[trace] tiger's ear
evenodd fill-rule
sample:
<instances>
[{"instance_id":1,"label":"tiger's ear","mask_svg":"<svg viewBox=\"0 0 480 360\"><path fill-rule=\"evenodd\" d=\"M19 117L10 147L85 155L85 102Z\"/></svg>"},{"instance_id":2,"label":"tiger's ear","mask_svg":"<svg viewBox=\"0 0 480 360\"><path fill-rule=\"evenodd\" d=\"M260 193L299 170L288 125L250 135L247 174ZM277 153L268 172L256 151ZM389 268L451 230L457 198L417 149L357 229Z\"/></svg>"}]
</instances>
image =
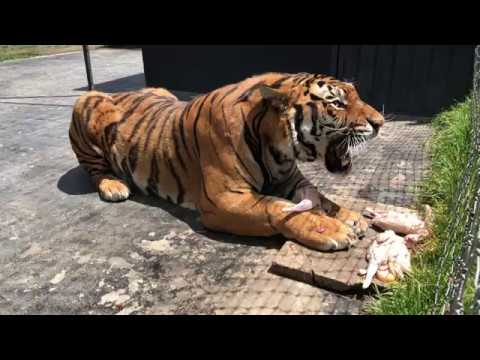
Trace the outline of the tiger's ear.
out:
<instances>
[{"instance_id":1,"label":"tiger's ear","mask_svg":"<svg viewBox=\"0 0 480 360\"><path fill-rule=\"evenodd\" d=\"M297 96L296 92L290 90L286 91L281 91L270 87L266 85L260 85L259 90L262 98L269 102L273 107L280 110L284 110L290 106L296 100Z\"/></svg>"}]
</instances>

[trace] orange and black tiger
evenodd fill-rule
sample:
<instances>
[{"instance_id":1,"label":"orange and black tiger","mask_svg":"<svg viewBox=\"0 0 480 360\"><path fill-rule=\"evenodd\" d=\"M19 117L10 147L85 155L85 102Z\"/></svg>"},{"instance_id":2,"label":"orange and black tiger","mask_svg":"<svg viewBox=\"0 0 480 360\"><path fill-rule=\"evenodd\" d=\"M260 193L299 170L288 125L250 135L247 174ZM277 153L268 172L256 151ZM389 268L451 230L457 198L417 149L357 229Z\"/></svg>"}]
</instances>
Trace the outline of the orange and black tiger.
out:
<instances>
[{"instance_id":1,"label":"orange and black tiger","mask_svg":"<svg viewBox=\"0 0 480 360\"><path fill-rule=\"evenodd\" d=\"M352 167L351 152L352 148L376 136L385 119L381 114L360 99L354 85L323 75L303 73L296 74L268 73L225 86L187 102L180 101L167 90L159 88L111 95L93 91L82 95L75 104L69 133L71 144L81 166L85 168L93 180L101 197L108 201L120 201L128 198L133 187L185 207L197 209L204 227L240 235L265 236L280 234L319 250L337 250L349 247L367 229L367 223L359 214L337 205L319 193L314 185L305 179L297 167L297 161L314 161L322 158L329 172L345 173ZM312 200L316 208L300 213L285 213L283 209L306 198Z\"/></svg>"}]
</instances>

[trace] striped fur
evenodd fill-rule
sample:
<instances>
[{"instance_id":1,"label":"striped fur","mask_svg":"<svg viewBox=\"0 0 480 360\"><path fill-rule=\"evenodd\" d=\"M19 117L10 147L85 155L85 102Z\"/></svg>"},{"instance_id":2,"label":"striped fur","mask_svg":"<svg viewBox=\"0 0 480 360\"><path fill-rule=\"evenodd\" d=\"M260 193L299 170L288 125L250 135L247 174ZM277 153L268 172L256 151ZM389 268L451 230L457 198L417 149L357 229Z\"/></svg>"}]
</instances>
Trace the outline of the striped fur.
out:
<instances>
[{"instance_id":1,"label":"striped fur","mask_svg":"<svg viewBox=\"0 0 480 360\"><path fill-rule=\"evenodd\" d=\"M383 122L383 117L371 107L360 100L353 86L326 76L305 73L297 74L268 73L250 78L197 97L189 102L182 102L165 89L153 89L110 95L98 92L89 92L79 98L75 104L69 133L71 144L79 162L91 176L102 198L111 201L126 200L133 186L148 194L158 196L181 206L198 209L205 227L245 235L268 236L280 233L322 250L343 248L352 242L351 226L355 231L360 219L357 214L341 208L316 192L319 213L309 212L309 223L321 223L329 229L323 236L309 234L295 225L302 216L297 216L287 221L280 210L285 205L302 198L307 190L315 188L299 172L295 161L310 161L324 159L330 171L342 171L351 160L348 156L349 147L375 136ZM345 151L336 158L340 145L328 160L329 145L342 142ZM354 217L358 223L348 224Z\"/></svg>"}]
</instances>

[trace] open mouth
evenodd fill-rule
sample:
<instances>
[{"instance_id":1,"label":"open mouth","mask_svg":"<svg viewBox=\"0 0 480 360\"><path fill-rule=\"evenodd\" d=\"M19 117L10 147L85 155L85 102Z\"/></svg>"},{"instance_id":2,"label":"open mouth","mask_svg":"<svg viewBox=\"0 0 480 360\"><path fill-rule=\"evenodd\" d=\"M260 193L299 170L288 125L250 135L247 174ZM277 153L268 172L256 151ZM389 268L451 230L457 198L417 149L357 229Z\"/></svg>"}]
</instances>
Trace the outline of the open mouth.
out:
<instances>
[{"instance_id":1,"label":"open mouth","mask_svg":"<svg viewBox=\"0 0 480 360\"><path fill-rule=\"evenodd\" d=\"M345 174L349 173L352 167L352 160L348 147L347 141L344 141L346 137L340 137L330 141L327 147L325 157L325 165L328 171L332 173L340 173Z\"/></svg>"}]
</instances>

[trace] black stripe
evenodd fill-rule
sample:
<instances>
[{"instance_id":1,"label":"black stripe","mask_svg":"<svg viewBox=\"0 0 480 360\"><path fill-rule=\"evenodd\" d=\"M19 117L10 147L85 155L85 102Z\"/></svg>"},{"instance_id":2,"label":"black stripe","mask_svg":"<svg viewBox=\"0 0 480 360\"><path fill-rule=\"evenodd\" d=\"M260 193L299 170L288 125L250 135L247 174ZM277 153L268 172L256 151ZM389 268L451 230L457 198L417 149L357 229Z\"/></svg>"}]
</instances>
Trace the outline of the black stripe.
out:
<instances>
[{"instance_id":1,"label":"black stripe","mask_svg":"<svg viewBox=\"0 0 480 360\"><path fill-rule=\"evenodd\" d=\"M175 127L173 125L172 130L172 136L174 144L174 149L176 156L176 157L180 163L181 166L184 171L188 170L187 169L184 161L182 156L181 155L179 144L177 138L177 131L175 131Z\"/></svg>"},{"instance_id":2,"label":"black stripe","mask_svg":"<svg viewBox=\"0 0 480 360\"><path fill-rule=\"evenodd\" d=\"M146 151L150 141L150 139L156 128L159 123L162 123L162 130L165 125L166 121L165 117L162 118L164 119L157 119L156 116L157 114L166 109L171 105L173 105L173 103L161 107L161 108L157 109L150 119L149 118L149 123L147 129L146 128L145 132L147 135L144 143L143 150ZM157 137L157 141L159 140ZM154 151L155 147L153 147Z\"/></svg>"},{"instance_id":3,"label":"black stripe","mask_svg":"<svg viewBox=\"0 0 480 360\"><path fill-rule=\"evenodd\" d=\"M132 96L135 94L131 92L127 92L129 93L126 93L118 97L114 97L114 101L113 101L115 105L117 105L125 99L130 96Z\"/></svg>"},{"instance_id":4,"label":"black stripe","mask_svg":"<svg viewBox=\"0 0 480 360\"><path fill-rule=\"evenodd\" d=\"M248 137L249 141L256 147L258 144L258 140L254 135L251 130L249 125L246 120L245 114L244 113L242 108L241 110L242 120L243 120L245 132L243 136Z\"/></svg>"},{"instance_id":5,"label":"black stripe","mask_svg":"<svg viewBox=\"0 0 480 360\"><path fill-rule=\"evenodd\" d=\"M259 194L258 199L254 204L250 206L250 210L252 209L260 203L266 198L266 195L260 195Z\"/></svg>"},{"instance_id":6,"label":"black stripe","mask_svg":"<svg viewBox=\"0 0 480 360\"><path fill-rule=\"evenodd\" d=\"M78 136L80 141L85 145L84 147L88 149L91 149L91 141L89 136L85 132L86 128L80 122L79 118L74 114L75 118L73 122L74 128Z\"/></svg>"},{"instance_id":7,"label":"black stripe","mask_svg":"<svg viewBox=\"0 0 480 360\"><path fill-rule=\"evenodd\" d=\"M233 92L238 88L238 85L232 85L232 88L226 91L224 95L219 99L219 103L222 103L227 96Z\"/></svg>"},{"instance_id":8,"label":"black stripe","mask_svg":"<svg viewBox=\"0 0 480 360\"><path fill-rule=\"evenodd\" d=\"M242 179L245 183L249 185L251 188L257 190L255 191L260 191L260 190L256 184L254 184L250 181L241 173L240 169L236 166L235 165L235 169L237 173Z\"/></svg>"},{"instance_id":9,"label":"black stripe","mask_svg":"<svg viewBox=\"0 0 480 360\"><path fill-rule=\"evenodd\" d=\"M156 158L156 154L154 151L152 158L150 162L150 173L149 178L147 184L147 192L151 195L159 196L157 185L158 170Z\"/></svg>"},{"instance_id":10,"label":"black stripe","mask_svg":"<svg viewBox=\"0 0 480 360\"><path fill-rule=\"evenodd\" d=\"M289 158L288 156L271 145L267 147L274 160L277 164L281 166L285 164L294 162L294 160Z\"/></svg>"},{"instance_id":11,"label":"black stripe","mask_svg":"<svg viewBox=\"0 0 480 360\"><path fill-rule=\"evenodd\" d=\"M302 176L300 179L296 181L292 189L288 194L286 198L289 200L291 200L295 194L297 187L300 182L304 180L304 179Z\"/></svg>"},{"instance_id":12,"label":"black stripe","mask_svg":"<svg viewBox=\"0 0 480 360\"><path fill-rule=\"evenodd\" d=\"M227 123L227 119L226 117L224 105L222 104L221 108L222 110L222 114L224 122L225 130L228 132L229 136L228 138L232 149L233 150L235 155L242 166L246 171L255 184L257 180L250 170L249 168L244 162L241 156L238 154L236 146L233 143L230 131L230 128ZM256 189L257 189L257 186L252 186L252 182L251 181L247 181L248 184ZM244 176L240 174L243 180L246 180ZM243 123L246 128L247 124L244 121ZM242 115L244 118L243 112L242 110ZM237 168L237 172L239 172ZM248 128L247 131L249 131Z\"/></svg>"},{"instance_id":13,"label":"black stripe","mask_svg":"<svg viewBox=\"0 0 480 360\"><path fill-rule=\"evenodd\" d=\"M155 102L151 104L144 109L144 115L139 119L137 121L134 127L133 128L131 133L127 140L127 142L131 141L132 139L136 134L140 128L142 124L143 124L150 114L147 112L155 106L158 105L158 102Z\"/></svg>"},{"instance_id":14,"label":"black stripe","mask_svg":"<svg viewBox=\"0 0 480 360\"><path fill-rule=\"evenodd\" d=\"M203 107L206 101L211 93L204 97L202 102L200 104L198 110L197 108L195 119L193 125L193 133L195 144L196 149L198 158L200 158L200 149L198 141L197 132L197 127L198 123L201 113Z\"/></svg>"},{"instance_id":15,"label":"black stripe","mask_svg":"<svg viewBox=\"0 0 480 360\"><path fill-rule=\"evenodd\" d=\"M130 148L128 154L127 153L129 168L132 175L133 175L135 171L138 159L138 150L139 146L138 143L136 143Z\"/></svg>"},{"instance_id":16,"label":"black stripe","mask_svg":"<svg viewBox=\"0 0 480 360\"><path fill-rule=\"evenodd\" d=\"M85 148L80 146L79 144L73 136L69 130L69 136L71 144L80 152L85 156L93 156L93 149L91 149L88 145L85 150ZM92 150L92 153L89 153L90 150Z\"/></svg>"},{"instance_id":17,"label":"black stripe","mask_svg":"<svg viewBox=\"0 0 480 360\"><path fill-rule=\"evenodd\" d=\"M142 96L138 96L132 103L128 108L128 109L122 116L120 123L122 123L128 120L128 119L137 109L139 107L142 105L143 101L155 95L148 93Z\"/></svg>"},{"instance_id":18,"label":"black stripe","mask_svg":"<svg viewBox=\"0 0 480 360\"><path fill-rule=\"evenodd\" d=\"M311 135L315 136L319 135L318 132L318 110L314 102L309 102L308 101L307 106L309 106L311 110L311 114L312 128L310 132Z\"/></svg>"},{"instance_id":19,"label":"black stripe","mask_svg":"<svg viewBox=\"0 0 480 360\"><path fill-rule=\"evenodd\" d=\"M205 186L205 182L203 177L203 173L201 173L202 177L201 181L202 183L202 188L204 193L207 200L216 207L218 208L218 206L216 204L209 196Z\"/></svg>"},{"instance_id":20,"label":"black stripe","mask_svg":"<svg viewBox=\"0 0 480 360\"><path fill-rule=\"evenodd\" d=\"M295 119L295 128L297 133L298 141L307 148L311 152L311 156L313 156L313 158L316 158L317 154L316 150L314 145L309 143L304 140L304 135L302 131L301 130L301 125L303 121L303 109L301 105L294 105L295 110L296 108Z\"/></svg>"},{"instance_id":21,"label":"black stripe","mask_svg":"<svg viewBox=\"0 0 480 360\"><path fill-rule=\"evenodd\" d=\"M103 169L108 165L102 158L98 159L95 162L95 159L85 159L85 158L80 161L80 163L83 165L88 165L93 169ZM100 162L100 163L98 162L99 160Z\"/></svg>"},{"instance_id":22,"label":"black stripe","mask_svg":"<svg viewBox=\"0 0 480 360\"><path fill-rule=\"evenodd\" d=\"M182 184L179 177L175 171L174 167L171 162L169 158L167 156L167 163L170 170L176 182L178 190L178 194L176 203L178 204L182 204L183 203L184 195L185 192L182 186Z\"/></svg>"},{"instance_id":23,"label":"black stripe","mask_svg":"<svg viewBox=\"0 0 480 360\"><path fill-rule=\"evenodd\" d=\"M264 98L262 101L262 107L260 111L256 114L252 121L252 125L256 136L259 137L259 130L261 123L263 120L268 111L268 106L267 102Z\"/></svg>"},{"instance_id":24,"label":"black stripe","mask_svg":"<svg viewBox=\"0 0 480 360\"><path fill-rule=\"evenodd\" d=\"M86 115L84 118L86 123L86 127L88 128L88 124L90 123L91 117L91 113L104 98L99 96L91 96L86 100L84 109L87 108ZM96 98L96 100L94 104L92 105L90 105L91 101Z\"/></svg>"},{"instance_id":25,"label":"black stripe","mask_svg":"<svg viewBox=\"0 0 480 360\"><path fill-rule=\"evenodd\" d=\"M116 140L117 133L117 129L118 123L116 122L108 125L104 130L104 135L106 139L107 145L109 147L111 147L114 143Z\"/></svg>"},{"instance_id":26,"label":"black stripe","mask_svg":"<svg viewBox=\"0 0 480 360\"><path fill-rule=\"evenodd\" d=\"M253 142L253 137L248 131L244 131L244 137L245 141L255 161L261 169L263 180L262 192L268 187L271 181L271 175L264 163L262 157L262 147L261 140L257 133L258 144ZM255 116L257 117L263 111L261 111Z\"/></svg>"},{"instance_id":27,"label":"black stripe","mask_svg":"<svg viewBox=\"0 0 480 360\"><path fill-rule=\"evenodd\" d=\"M256 83L242 93L237 99L235 103L235 104L241 102L247 101L250 96L251 96L253 92L261 86L265 84L265 81L263 80Z\"/></svg>"},{"instance_id":28,"label":"black stripe","mask_svg":"<svg viewBox=\"0 0 480 360\"><path fill-rule=\"evenodd\" d=\"M127 161L127 157L124 157L121 163L122 170L124 174L129 185L135 185L133 180L131 172L129 170Z\"/></svg>"},{"instance_id":29,"label":"black stripe","mask_svg":"<svg viewBox=\"0 0 480 360\"><path fill-rule=\"evenodd\" d=\"M228 191L232 193L241 194L243 195L247 193L246 191L242 191L229 188L227 188Z\"/></svg>"},{"instance_id":30,"label":"black stripe","mask_svg":"<svg viewBox=\"0 0 480 360\"><path fill-rule=\"evenodd\" d=\"M188 153L185 132L184 123L185 117L187 113L191 107L191 103L188 103L183 109L179 119L179 127L181 139L184 147L188 155Z\"/></svg>"},{"instance_id":31,"label":"black stripe","mask_svg":"<svg viewBox=\"0 0 480 360\"><path fill-rule=\"evenodd\" d=\"M298 78L297 76L294 81L295 85L298 85L299 84L304 80L311 76L310 74L304 73L300 73L302 74L298 74Z\"/></svg>"},{"instance_id":32,"label":"black stripe","mask_svg":"<svg viewBox=\"0 0 480 360\"><path fill-rule=\"evenodd\" d=\"M277 89L281 87L284 81L289 79L293 76L289 75L287 76L285 76L277 80L271 85L268 87L275 89Z\"/></svg>"}]
</instances>

